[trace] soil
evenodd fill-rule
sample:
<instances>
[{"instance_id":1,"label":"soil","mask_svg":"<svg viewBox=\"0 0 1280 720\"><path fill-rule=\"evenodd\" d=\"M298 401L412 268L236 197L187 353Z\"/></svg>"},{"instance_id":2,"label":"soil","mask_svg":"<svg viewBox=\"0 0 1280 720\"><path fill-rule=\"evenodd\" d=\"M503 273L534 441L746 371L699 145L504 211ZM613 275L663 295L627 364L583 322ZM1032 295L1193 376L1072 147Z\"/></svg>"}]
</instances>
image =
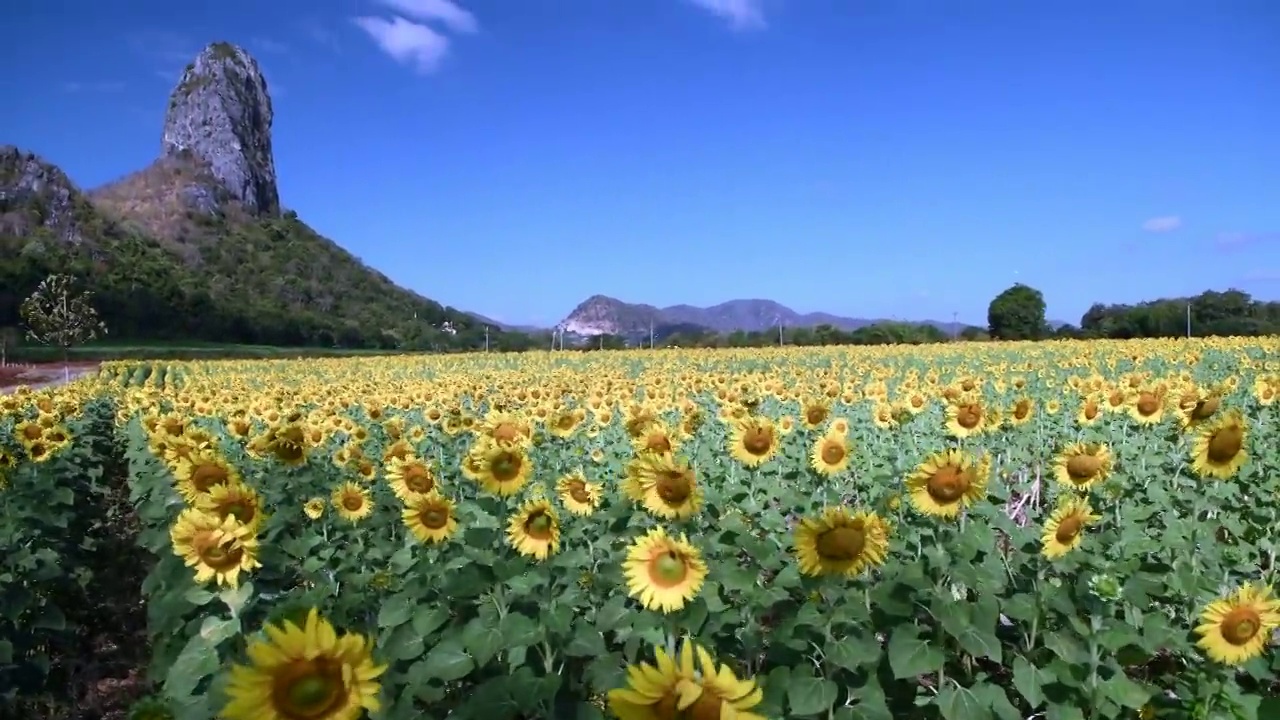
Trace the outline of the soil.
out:
<instances>
[{"instance_id":1,"label":"soil","mask_svg":"<svg viewBox=\"0 0 1280 720\"><path fill-rule=\"evenodd\" d=\"M0 395L9 392L22 384L33 388L62 383L64 378L64 365L60 363L46 363L42 364L13 364L0 366ZM73 380L96 371L101 363L95 361L69 362L66 367L69 369Z\"/></svg>"}]
</instances>

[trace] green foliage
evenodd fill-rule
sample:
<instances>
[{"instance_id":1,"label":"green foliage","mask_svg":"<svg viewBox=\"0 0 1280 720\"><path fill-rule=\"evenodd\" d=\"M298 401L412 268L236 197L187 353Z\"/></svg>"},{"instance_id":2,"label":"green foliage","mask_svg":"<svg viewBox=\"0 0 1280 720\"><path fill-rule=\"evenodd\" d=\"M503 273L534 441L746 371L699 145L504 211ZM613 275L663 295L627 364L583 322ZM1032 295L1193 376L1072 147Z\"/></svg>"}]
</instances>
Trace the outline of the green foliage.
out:
<instances>
[{"instance_id":1,"label":"green foliage","mask_svg":"<svg viewBox=\"0 0 1280 720\"><path fill-rule=\"evenodd\" d=\"M1255 301L1248 293L1236 290L1222 292L1206 291L1194 297L1162 299L1133 305L1115 305L1093 304L1081 319L1081 330L1086 337L1121 339L1144 337L1184 337L1188 331L1195 337L1222 336L1256 336L1280 334L1280 302Z\"/></svg>"},{"instance_id":2,"label":"green foliage","mask_svg":"<svg viewBox=\"0 0 1280 720\"><path fill-rule=\"evenodd\" d=\"M53 274L42 281L20 307L20 313L27 326L27 337L42 344L65 350L107 334L107 326L100 321L92 303L92 293L76 291L72 276Z\"/></svg>"},{"instance_id":3,"label":"green foliage","mask_svg":"<svg viewBox=\"0 0 1280 720\"><path fill-rule=\"evenodd\" d=\"M1039 291L1024 284L1018 283L1000 293L990 304L988 311L988 327L991 337L1002 340L1033 340L1043 338L1047 332L1046 305L1043 296Z\"/></svg>"}]
</instances>

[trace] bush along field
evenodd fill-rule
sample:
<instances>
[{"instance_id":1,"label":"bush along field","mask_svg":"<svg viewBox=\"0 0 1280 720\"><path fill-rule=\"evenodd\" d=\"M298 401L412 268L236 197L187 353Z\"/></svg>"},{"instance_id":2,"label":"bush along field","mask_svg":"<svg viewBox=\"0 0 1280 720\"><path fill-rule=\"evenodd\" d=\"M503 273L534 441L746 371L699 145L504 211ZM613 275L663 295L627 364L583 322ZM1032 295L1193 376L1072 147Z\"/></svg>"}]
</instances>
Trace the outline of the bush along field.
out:
<instances>
[{"instance_id":1,"label":"bush along field","mask_svg":"<svg viewBox=\"0 0 1280 720\"><path fill-rule=\"evenodd\" d=\"M769 718L1004 720L1280 718L1280 657L1271 649L1280 623L1275 566L1280 485L1280 342L1222 339L741 351L677 351L106 365L99 377L61 388L0 398L0 544L0 690L36 694L61 681L52 654L79 635L70 609L124 578L81 572L84 530L110 488L98 465L119 461L150 572L134 591L145 602L153 694L134 707L134 718L250 720L590 718L719 720Z\"/></svg>"}]
</instances>

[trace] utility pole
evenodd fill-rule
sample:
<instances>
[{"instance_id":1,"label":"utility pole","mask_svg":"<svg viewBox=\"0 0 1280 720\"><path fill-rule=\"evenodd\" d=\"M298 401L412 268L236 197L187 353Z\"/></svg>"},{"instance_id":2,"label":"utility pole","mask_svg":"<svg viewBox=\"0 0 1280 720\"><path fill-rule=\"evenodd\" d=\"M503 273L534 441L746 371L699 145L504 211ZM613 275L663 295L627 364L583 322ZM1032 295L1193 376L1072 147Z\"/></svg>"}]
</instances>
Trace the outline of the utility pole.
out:
<instances>
[{"instance_id":1,"label":"utility pole","mask_svg":"<svg viewBox=\"0 0 1280 720\"><path fill-rule=\"evenodd\" d=\"M555 352L556 348L556 338L557 330L553 328L551 339L551 351Z\"/></svg>"},{"instance_id":2,"label":"utility pole","mask_svg":"<svg viewBox=\"0 0 1280 720\"><path fill-rule=\"evenodd\" d=\"M655 344L654 339L654 326L651 318L650 325L650 350L654 349Z\"/></svg>"},{"instance_id":3,"label":"utility pole","mask_svg":"<svg viewBox=\"0 0 1280 720\"><path fill-rule=\"evenodd\" d=\"M1190 339L1192 335L1191 326L1191 304L1192 303L1188 302L1186 308L1186 328L1187 338Z\"/></svg>"},{"instance_id":4,"label":"utility pole","mask_svg":"<svg viewBox=\"0 0 1280 720\"><path fill-rule=\"evenodd\" d=\"M779 345L780 347L784 345L784 325L779 318L778 325L778 333Z\"/></svg>"},{"instance_id":5,"label":"utility pole","mask_svg":"<svg viewBox=\"0 0 1280 720\"><path fill-rule=\"evenodd\" d=\"M485 324L485 353L489 352L489 326Z\"/></svg>"}]
</instances>

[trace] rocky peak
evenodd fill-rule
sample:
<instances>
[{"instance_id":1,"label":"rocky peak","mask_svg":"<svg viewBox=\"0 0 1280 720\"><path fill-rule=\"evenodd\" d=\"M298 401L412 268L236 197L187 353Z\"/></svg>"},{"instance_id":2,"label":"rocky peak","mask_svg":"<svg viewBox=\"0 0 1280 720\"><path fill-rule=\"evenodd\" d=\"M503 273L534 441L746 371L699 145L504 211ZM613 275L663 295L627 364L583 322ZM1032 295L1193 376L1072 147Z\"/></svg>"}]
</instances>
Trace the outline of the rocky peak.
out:
<instances>
[{"instance_id":1,"label":"rocky peak","mask_svg":"<svg viewBox=\"0 0 1280 720\"><path fill-rule=\"evenodd\" d=\"M256 60L243 49L225 42L216 42L204 48L188 66L171 94L163 128L162 159L172 158L184 161L192 157L206 166L223 190L253 214L278 215L280 208L271 137L273 110L265 79Z\"/></svg>"},{"instance_id":2,"label":"rocky peak","mask_svg":"<svg viewBox=\"0 0 1280 720\"><path fill-rule=\"evenodd\" d=\"M80 238L75 222L75 204L80 192L63 171L34 154L23 151L13 146L0 146L0 231L20 236L39 226L56 232L62 239L72 242L79 242Z\"/></svg>"},{"instance_id":3,"label":"rocky peak","mask_svg":"<svg viewBox=\"0 0 1280 720\"><path fill-rule=\"evenodd\" d=\"M653 324L661 321L660 311L653 306L627 303L617 299L602 295L593 295L578 305L556 328L572 334L587 335L613 334L622 335L647 330Z\"/></svg>"}]
</instances>

